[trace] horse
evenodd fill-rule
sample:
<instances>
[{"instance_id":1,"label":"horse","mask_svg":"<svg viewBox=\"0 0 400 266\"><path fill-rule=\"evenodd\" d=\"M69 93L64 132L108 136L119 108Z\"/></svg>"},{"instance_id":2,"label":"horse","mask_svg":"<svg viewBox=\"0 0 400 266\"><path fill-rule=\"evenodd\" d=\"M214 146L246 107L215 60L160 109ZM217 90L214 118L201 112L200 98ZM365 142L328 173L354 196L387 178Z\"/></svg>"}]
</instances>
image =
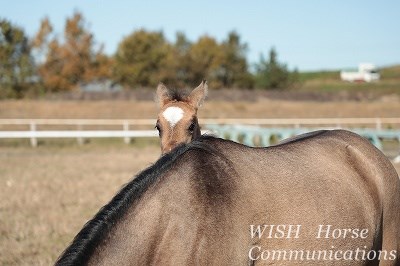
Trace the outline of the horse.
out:
<instances>
[{"instance_id":1,"label":"horse","mask_svg":"<svg viewBox=\"0 0 400 266\"><path fill-rule=\"evenodd\" d=\"M298 136L283 143L264 148L252 147L210 136L201 136L192 142L179 145L170 152L164 154L151 166L140 173L131 181L85 225L58 259L55 265L291 265L301 264L314 265L399 265L400 239L400 181L394 168L386 157L365 139L351 132L342 130L322 130Z\"/></svg>"},{"instance_id":2,"label":"horse","mask_svg":"<svg viewBox=\"0 0 400 266\"><path fill-rule=\"evenodd\" d=\"M197 117L197 110L202 104L206 96L207 96L208 88L206 80L203 80L200 85L193 90L190 94L181 91L168 89L164 84L160 83L157 88L156 97L159 107L159 112L157 122L155 128L158 130L161 141L161 150L162 154L169 152L174 148L180 144L189 142L199 137L201 134L200 128Z\"/></svg>"}]
</instances>

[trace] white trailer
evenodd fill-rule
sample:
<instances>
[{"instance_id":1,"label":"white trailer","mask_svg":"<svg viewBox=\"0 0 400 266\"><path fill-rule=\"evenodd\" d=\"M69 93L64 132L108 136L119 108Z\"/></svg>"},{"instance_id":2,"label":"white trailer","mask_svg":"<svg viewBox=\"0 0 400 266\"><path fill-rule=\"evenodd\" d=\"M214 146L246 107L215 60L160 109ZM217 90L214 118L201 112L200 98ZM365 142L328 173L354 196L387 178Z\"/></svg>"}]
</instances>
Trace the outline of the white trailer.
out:
<instances>
[{"instance_id":1,"label":"white trailer","mask_svg":"<svg viewBox=\"0 0 400 266\"><path fill-rule=\"evenodd\" d=\"M370 63L362 63L360 64L359 65L358 72L351 72L341 71L340 76L342 80L352 82L369 82L376 81L380 79L380 75L377 70L376 66Z\"/></svg>"}]
</instances>

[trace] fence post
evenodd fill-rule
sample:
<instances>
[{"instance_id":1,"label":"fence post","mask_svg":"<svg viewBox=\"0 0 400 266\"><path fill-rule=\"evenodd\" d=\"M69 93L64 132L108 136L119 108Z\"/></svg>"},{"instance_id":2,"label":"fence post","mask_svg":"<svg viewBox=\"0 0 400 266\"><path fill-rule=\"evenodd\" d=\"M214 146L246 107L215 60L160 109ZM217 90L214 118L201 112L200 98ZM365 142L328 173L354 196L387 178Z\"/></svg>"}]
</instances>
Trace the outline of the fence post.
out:
<instances>
[{"instance_id":1,"label":"fence post","mask_svg":"<svg viewBox=\"0 0 400 266\"><path fill-rule=\"evenodd\" d=\"M36 125L34 121L31 121L30 124L30 130L32 135L30 139L31 145L33 147L37 147L38 144L37 139L34 135L35 135L36 129Z\"/></svg>"},{"instance_id":2,"label":"fence post","mask_svg":"<svg viewBox=\"0 0 400 266\"><path fill-rule=\"evenodd\" d=\"M78 136L77 141L79 145L83 145L84 143L84 139L83 137L79 137ZM82 131L83 130L83 126L80 122L77 126L78 131Z\"/></svg>"},{"instance_id":3,"label":"fence post","mask_svg":"<svg viewBox=\"0 0 400 266\"><path fill-rule=\"evenodd\" d=\"M124 121L123 125L123 129L126 134L129 130L129 125L128 121ZM124 140L125 144L129 144L131 141L130 137L126 136L125 135Z\"/></svg>"},{"instance_id":4,"label":"fence post","mask_svg":"<svg viewBox=\"0 0 400 266\"><path fill-rule=\"evenodd\" d=\"M382 119L378 118L376 120L376 128L377 130L381 130L382 129L382 125L381 120Z\"/></svg>"}]
</instances>

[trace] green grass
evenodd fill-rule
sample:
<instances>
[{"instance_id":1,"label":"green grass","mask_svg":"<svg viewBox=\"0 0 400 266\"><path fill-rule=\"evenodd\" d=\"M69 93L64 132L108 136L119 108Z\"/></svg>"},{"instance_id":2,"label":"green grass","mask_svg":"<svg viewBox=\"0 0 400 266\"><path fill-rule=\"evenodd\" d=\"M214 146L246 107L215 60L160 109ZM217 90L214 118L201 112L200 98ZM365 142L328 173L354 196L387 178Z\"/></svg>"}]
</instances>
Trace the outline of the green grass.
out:
<instances>
[{"instance_id":1,"label":"green grass","mask_svg":"<svg viewBox=\"0 0 400 266\"><path fill-rule=\"evenodd\" d=\"M300 72L299 75L300 81L305 82L305 81L316 80L322 81L323 80L330 80L334 81L335 80L340 81L340 70L332 70L328 71L324 71L304 72ZM393 65L395 66L384 67L379 69L379 71L381 75L381 79L382 81L395 79L400 79L400 65Z\"/></svg>"},{"instance_id":2,"label":"green grass","mask_svg":"<svg viewBox=\"0 0 400 266\"><path fill-rule=\"evenodd\" d=\"M319 71L317 72L303 72L299 73L299 78L301 82L304 82L312 80L340 80L340 71Z\"/></svg>"},{"instance_id":3,"label":"green grass","mask_svg":"<svg viewBox=\"0 0 400 266\"><path fill-rule=\"evenodd\" d=\"M345 82L340 80L340 71L327 71L305 72L299 73L299 77L301 85L298 89L302 91L325 92L338 92L342 91L360 93L370 93L374 95L391 94L400 94L400 65L395 66L380 68L381 78L379 81L370 83L362 83L354 82L356 83Z\"/></svg>"},{"instance_id":4,"label":"green grass","mask_svg":"<svg viewBox=\"0 0 400 266\"><path fill-rule=\"evenodd\" d=\"M400 78L400 65L394 65L396 66L386 67L381 69L380 72L382 79L395 79L399 80Z\"/></svg>"}]
</instances>

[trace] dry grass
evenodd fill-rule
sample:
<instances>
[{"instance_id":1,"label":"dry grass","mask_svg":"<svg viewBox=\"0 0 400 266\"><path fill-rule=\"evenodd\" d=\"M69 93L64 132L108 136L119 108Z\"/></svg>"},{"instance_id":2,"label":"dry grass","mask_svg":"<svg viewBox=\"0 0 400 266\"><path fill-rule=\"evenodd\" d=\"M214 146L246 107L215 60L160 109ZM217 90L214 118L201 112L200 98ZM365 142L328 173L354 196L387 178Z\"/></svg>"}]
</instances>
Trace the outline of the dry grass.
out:
<instances>
[{"instance_id":1,"label":"dry grass","mask_svg":"<svg viewBox=\"0 0 400 266\"><path fill-rule=\"evenodd\" d=\"M378 101L363 101L365 102L353 101L320 102L312 101L294 101L273 100L263 99L255 102L241 101L228 102L220 101L212 101L206 102L199 112L200 118L302 118L325 117L397 117L400 113L400 102L399 98L389 96ZM32 101L28 100L20 101L6 100L8 101L0 101L0 118L155 118L157 114L157 108L154 102L136 101Z\"/></svg>"},{"instance_id":2,"label":"dry grass","mask_svg":"<svg viewBox=\"0 0 400 266\"><path fill-rule=\"evenodd\" d=\"M113 146L105 145L89 145L81 147L69 147L59 148L48 146L44 146L34 149L28 147L10 148L1 148L0 155L0 265L51 265L57 257L83 225L102 206L109 201L122 185L138 172L157 159L159 155L159 148L155 146L136 148L122 144Z\"/></svg>"}]
</instances>

